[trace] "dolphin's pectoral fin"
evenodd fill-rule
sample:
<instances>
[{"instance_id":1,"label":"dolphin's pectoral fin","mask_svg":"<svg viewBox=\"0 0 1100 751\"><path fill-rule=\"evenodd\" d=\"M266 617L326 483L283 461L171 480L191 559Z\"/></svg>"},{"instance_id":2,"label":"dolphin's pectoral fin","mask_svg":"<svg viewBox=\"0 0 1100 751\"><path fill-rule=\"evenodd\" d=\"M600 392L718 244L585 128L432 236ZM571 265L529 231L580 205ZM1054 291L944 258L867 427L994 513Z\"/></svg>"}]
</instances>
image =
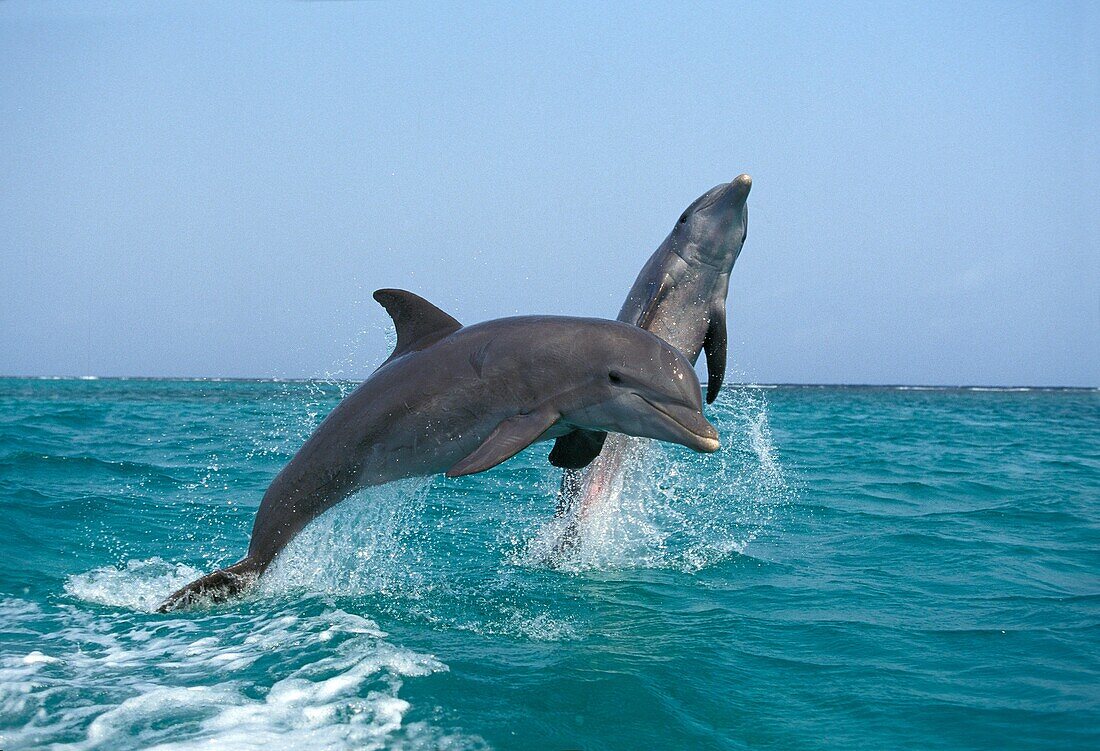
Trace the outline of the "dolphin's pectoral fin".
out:
<instances>
[{"instance_id":1,"label":"dolphin's pectoral fin","mask_svg":"<svg viewBox=\"0 0 1100 751\"><path fill-rule=\"evenodd\" d=\"M393 320L397 336L397 343L394 351L384 364L411 351L424 349L463 327L457 320L422 298L410 292L396 289L381 289L374 292L373 296L386 310Z\"/></svg>"},{"instance_id":2,"label":"dolphin's pectoral fin","mask_svg":"<svg viewBox=\"0 0 1100 751\"><path fill-rule=\"evenodd\" d=\"M703 347L705 351L708 375L706 400L708 404L713 403L717 396L722 385L725 371L727 356L727 334L725 305L721 304L713 309L710 318L710 322L703 343Z\"/></svg>"},{"instance_id":3,"label":"dolphin's pectoral fin","mask_svg":"<svg viewBox=\"0 0 1100 751\"><path fill-rule=\"evenodd\" d=\"M515 416L507 419L500 423L483 443L470 454L448 470L445 475L452 478L485 471L507 460L534 442L561 417L555 410L539 410L534 412Z\"/></svg>"},{"instance_id":4,"label":"dolphin's pectoral fin","mask_svg":"<svg viewBox=\"0 0 1100 751\"><path fill-rule=\"evenodd\" d=\"M666 295L669 288L666 276L659 282L654 281L649 283L649 294L644 306L642 308L638 319L635 323L637 326L647 330L652 323L660 304Z\"/></svg>"},{"instance_id":5,"label":"dolphin's pectoral fin","mask_svg":"<svg viewBox=\"0 0 1100 751\"><path fill-rule=\"evenodd\" d=\"M594 431L582 429L577 429L557 439L553 448L549 455L549 461L554 466L567 469L581 469L593 461L601 452L607 433L603 431Z\"/></svg>"}]
</instances>

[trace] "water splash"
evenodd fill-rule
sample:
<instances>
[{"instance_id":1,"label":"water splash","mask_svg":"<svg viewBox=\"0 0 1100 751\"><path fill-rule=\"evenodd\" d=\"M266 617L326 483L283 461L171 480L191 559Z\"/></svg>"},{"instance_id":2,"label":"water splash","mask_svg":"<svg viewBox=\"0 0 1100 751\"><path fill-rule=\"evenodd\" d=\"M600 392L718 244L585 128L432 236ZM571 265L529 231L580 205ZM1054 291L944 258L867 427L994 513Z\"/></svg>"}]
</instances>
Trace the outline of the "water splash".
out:
<instances>
[{"instance_id":1,"label":"water splash","mask_svg":"<svg viewBox=\"0 0 1100 751\"><path fill-rule=\"evenodd\" d=\"M75 598L97 604L153 613L168 593L175 591L204 574L197 569L181 563L170 563L158 557L144 560L130 560L121 568L110 566L98 568L88 572L68 576L65 585L65 592Z\"/></svg>"},{"instance_id":2,"label":"water splash","mask_svg":"<svg viewBox=\"0 0 1100 751\"><path fill-rule=\"evenodd\" d=\"M415 597L423 586L423 510L432 480L428 478L415 478L366 489L343 501L309 524L282 552L271 569L261 580L261 591L273 594L293 590L303 590L341 595L396 592Z\"/></svg>"},{"instance_id":3,"label":"water splash","mask_svg":"<svg viewBox=\"0 0 1100 751\"><path fill-rule=\"evenodd\" d=\"M779 462L769 427L765 391L742 387L725 392L715 405L717 417L725 426L722 450L710 456L694 455L653 441L613 436L604 452L593 466L588 484L580 490L587 503L574 503L563 515L541 525L516 554L517 561L527 565L547 565L567 570L622 568L670 568L692 572L744 551L773 518L777 509L789 500L790 490Z\"/></svg>"},{"instance_id":4,"label":"water splash","mask_svg":"<svg viewBox=\"0 0 1100 751\"><path fill-rule=\"evenodd\" d=\"M367 375L373 371L396 346L397 334L391 320L371 301L368 306L360 296L349 304L350 312L341 315L339 320L368 321L367 325L352 329L342 340L343 354L334 360L320 376L296 383L286 383L273 397L272 401L277 404L267 412L276 418L266 431L259 432L257 442L249 453L249 457L276 455L285 461L295 452L333 408L356 389ZM288 413L278 406L290 402L302 407ZM384 340L385 346L379 346L379 340Z\"/></svg>"}]
</instances>

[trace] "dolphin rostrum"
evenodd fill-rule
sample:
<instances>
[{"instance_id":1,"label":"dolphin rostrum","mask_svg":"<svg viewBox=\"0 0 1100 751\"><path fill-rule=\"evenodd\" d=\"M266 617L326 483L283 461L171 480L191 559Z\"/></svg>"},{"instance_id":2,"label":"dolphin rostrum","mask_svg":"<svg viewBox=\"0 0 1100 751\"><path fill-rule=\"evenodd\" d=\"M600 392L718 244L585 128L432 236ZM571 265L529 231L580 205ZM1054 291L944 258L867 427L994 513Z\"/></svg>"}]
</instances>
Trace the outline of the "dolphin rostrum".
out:
<instances>
[{"instance_id":1,"label":"dolphin rostrum","mask_svg":"<svg viewBox=\"0 0 1100 751\"><path fill-rule=\"evenodd\" d=\"M670 233L641 270L617 318L652 332L681 351L693 365L704 350L708 372L707 403L715 401L724 379L727 343L726 300L731 272L747 236L748 211L746 201L753 181L744 173L729 183L718 185L700 196L684 211ZM575 543L578 523L597 505L620 474L627 454L640 443L622 435L607 439L606 433L578 430L558 439L551 454L551 462L566 469L559 498L558 515L571 514L572 518L557 546L558 551ZM572 471L585 466L583 472Z\"/></svg>"},{"instance_id":2,"label":"dolphin rostrum","mask_svg":"<svg viewBox=\"0 0 1100 751\"><path fill-rule=\"evenodd\" d=\"M392 316L398 337L394 352L363 384L336 406L269 486L257 511L247 555L237 563L207 575L172 594L159 608L163 612L190 605L197 599L224 600L250 585L309 522L359 489L409 477L442 473L451 478L484 471L506 460L534 442L555 438L575 430L616 431L674 442L698 451L713 452L719 448L718 433L703 416L701 388L690 362L672 346L649 332L620 322L581 318L534 316L498 319L467 327L418 296L401 290L379 290L373 295Z\"/></svg>"}]
</instances>

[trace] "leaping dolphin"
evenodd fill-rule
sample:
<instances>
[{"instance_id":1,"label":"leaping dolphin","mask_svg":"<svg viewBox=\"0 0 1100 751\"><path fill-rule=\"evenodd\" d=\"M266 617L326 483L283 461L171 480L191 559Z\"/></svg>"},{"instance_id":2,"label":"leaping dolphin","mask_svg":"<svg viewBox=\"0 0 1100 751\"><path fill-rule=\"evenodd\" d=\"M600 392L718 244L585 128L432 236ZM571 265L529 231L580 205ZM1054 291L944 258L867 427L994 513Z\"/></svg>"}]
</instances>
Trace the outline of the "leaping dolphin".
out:
<instances>
[{"instance_id":1,"label":"leaping dolphin","mask_svg":"<svg viewBox=\"0 0 1100 751\"><path fill-rule=\"evenodd\" d=\"M651 331L681 351L693 365L704 350L708 372L707 403L715 401L723 382L727 355L726 300L731 272L747 236L748 209L746 203L752 182L750 175L742 174L729 183L718 185L700 196L684 211L667 237L643 266L618 315L618 320ZM579 430L558 439L551 454L551 462L566 469L559 497L558 514L572 516L555 549L560 551L576 543L579 523L600 503L621 473L626 456L640 443L622 435L608 438L606 433Z\"/></svg>"},{"instance_id":2,"label":"leaping dolphin","mask_svg":"<svg viewBox=\"0 0 1100 751\"><path fill-rule=\"evenodd\" d=\"M701 389L691 363L668 343L642 329L619 322L580 318L535 316L500 319L464 327L452 317L409 291L379 290L373 295L392 316L397 334L395 351L363 384L336 406L279 474L264 495L255 520L247 555L235 564L209 574L172 594L159 608L162 613L189 605L200 598L216 601L229 598L251 584L310 521L357 490L408 477L445 473L449 478L482 472L508 459L532 443L558 437L576 430L622 432L676 443L710 453L720 448L716 429L703 417Z\"/></svg>"}]
</instances>

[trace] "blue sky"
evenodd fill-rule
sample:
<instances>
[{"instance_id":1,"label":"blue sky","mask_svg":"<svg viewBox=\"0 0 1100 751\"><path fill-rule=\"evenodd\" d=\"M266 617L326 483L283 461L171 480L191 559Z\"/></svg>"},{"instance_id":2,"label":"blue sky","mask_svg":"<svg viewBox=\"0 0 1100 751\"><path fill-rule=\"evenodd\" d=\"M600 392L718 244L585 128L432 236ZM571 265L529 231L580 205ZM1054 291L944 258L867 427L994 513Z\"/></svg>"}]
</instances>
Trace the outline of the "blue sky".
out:
<instances>
[{"instance_id":1,"label":"blue sky","mask_svg":"<svg viewBox=\"0 0 1100 751\"><path fill-rule=\"evenodd\" d=\"M323 3L181 6L5 3L0 8L0 374L273 376L366 375L386 353L386 322L369 293L385 285L412 288L467 323L521 312L613 316L642 264L694 197L744 171L753 175L749 239L734 272L729 301L731 364L735 381L1100 385L1100 13L1084 4L647 4L423 5Z\"/></svg>"}]
</instances>

